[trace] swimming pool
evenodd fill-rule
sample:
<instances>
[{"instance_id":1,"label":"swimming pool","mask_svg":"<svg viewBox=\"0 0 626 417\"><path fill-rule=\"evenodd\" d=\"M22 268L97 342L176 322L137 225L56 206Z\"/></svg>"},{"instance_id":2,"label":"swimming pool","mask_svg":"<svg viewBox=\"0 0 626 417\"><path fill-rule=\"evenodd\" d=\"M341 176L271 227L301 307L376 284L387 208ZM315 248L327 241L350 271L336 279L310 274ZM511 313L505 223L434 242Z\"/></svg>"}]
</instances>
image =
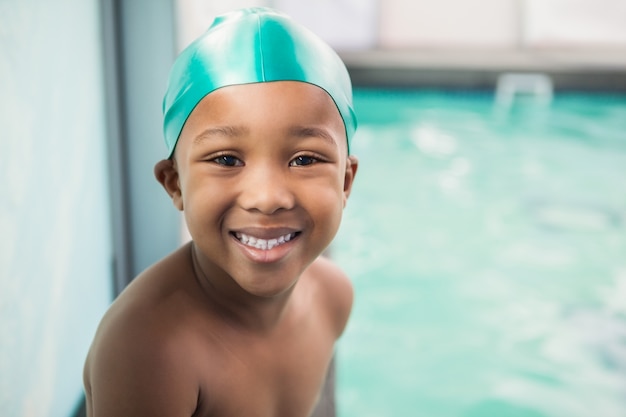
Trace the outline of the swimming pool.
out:
<instances>
[{"instance_id":1,"label":"swimming pool","mask_svg":"<svg viewBox=\"0 0 626 417\"><path fill-rule=\"evenodd\" d=\"M362 89L354 91L359 124L352 151L360 158L359 172L332 255L352 277L357 295L352 317L338 348L337 391L339 417L393 416L481 417L626 416L626 95L558 93L549 104L520 99L508 108L497 108L490 92L388 91Z\"/></svg>"}]
</instances>

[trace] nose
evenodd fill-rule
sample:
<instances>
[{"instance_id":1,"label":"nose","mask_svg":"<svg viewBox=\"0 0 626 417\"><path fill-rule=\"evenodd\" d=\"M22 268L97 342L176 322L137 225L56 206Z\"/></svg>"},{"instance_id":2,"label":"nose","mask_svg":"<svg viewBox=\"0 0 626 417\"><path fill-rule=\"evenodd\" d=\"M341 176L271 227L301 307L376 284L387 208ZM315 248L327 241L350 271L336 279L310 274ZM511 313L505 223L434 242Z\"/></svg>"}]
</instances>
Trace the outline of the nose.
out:
<instances>
[{"instance_id":1,"label":"nose","mask_svg":"<svg viewBox=\"0 0 626 417\"><path fill-rule=\"evenodd\" d=\"M246 167L247 171L241 180L240 184L239 202L241 207L249 211L256 211L265 214L272 214L280 210L288 210L293 208L295 204L295 197L292 191L287 172L279 167L275 167L268 165L263 165L256 167Z\"/></svg>"}]
</instances>

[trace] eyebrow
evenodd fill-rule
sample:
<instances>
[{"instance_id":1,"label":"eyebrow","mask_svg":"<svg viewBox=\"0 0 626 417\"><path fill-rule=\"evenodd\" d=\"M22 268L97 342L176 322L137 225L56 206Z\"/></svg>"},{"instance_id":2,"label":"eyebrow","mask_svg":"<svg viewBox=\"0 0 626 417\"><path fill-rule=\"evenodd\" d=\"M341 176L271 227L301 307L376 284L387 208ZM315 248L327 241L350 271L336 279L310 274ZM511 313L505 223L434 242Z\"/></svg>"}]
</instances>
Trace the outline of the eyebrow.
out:
<instances>
[{"instance_id":1,"label":"eyebrow","mask_svg":"<svg viewBox=\"0 0 626 417\"><path fill-rule=\"evenodd\" d=\"M337 142L332 134L328 131L326 129L314 126L293 126L289 131L290 135L299 138L317 137L323 139L334 146L337 146Z\"/></svg>"},{"instance_id":2,"label":"eyebrow","mask_svg":"<svg viewBox=\"0 0 626 417\"><path fill-rule=\"evenodd\" d=\"M235 138L244 136L248 133L248 129L244 127L230 126L216 126L204 130L193 139L195 144L217 137ZM297 138L305 138L316 137L322 139L333 146L337 146L337 142L332 134L323 128L314 126L295 126L290 128L288 132L290 136Z\"/></svg>"},{"instance_id":3,"label":"eyebrow","mask_svg":"<svg viewBox=\"0 0 626 417\"><path fill-rule=\"evenodd\" d=\"M203 131L194 138L194 143L199 143L211 138L218 137L224 137L231 138L243 136L247 133L247 129L243 127L227 126L215 126L207 129Z\"/></svg>"}]
</instances>

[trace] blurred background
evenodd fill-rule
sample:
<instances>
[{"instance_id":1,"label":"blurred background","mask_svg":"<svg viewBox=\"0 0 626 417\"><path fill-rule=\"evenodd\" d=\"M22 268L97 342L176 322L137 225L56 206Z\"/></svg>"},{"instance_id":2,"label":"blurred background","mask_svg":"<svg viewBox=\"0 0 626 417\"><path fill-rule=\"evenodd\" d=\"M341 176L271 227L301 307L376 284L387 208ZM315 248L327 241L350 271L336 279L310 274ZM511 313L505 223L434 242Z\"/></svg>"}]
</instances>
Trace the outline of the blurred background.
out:
<instances>
[{"instance_id":1,"label":"blurred background","mask_svg":"<svg viewBox=\"0 0 626 417\"><path fill-rule=\"evenodd\" d=\"M0 416L80 416L83 361L99 320L115 296L137 273L181 244L186 237L181 218L151 174L154 163L166 155L161 132L161 101L169 68L177 53L207 28L216 15L238 7L265 5L281 9L323 37L340 53L352 74L359 129L352 146L361 163L354 191L330 254L353 278L357 296L353 316L336 352L336 416L439 416L490 417L625 416L626 407L626 3L622 0L331 0L316 1L82 0L0 0L0 182L3 192L0 211Z\"/></svg>"}]
</instances>

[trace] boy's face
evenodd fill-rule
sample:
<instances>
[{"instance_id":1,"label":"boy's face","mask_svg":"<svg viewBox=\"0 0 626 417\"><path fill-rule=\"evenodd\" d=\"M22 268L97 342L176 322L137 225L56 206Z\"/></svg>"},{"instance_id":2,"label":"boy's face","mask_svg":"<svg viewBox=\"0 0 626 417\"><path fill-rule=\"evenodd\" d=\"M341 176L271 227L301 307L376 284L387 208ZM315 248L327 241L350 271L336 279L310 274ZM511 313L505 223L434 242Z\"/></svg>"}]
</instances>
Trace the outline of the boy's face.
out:
<instances>
[{"instance_id":1,"label":"boy's face","mask_svg":"<svg viewBox=\"0 0 626 417\"><path fill-rule=\"evenodd\" d=\"M203 99L189 117L180 136L173 161L161 161L155 169L157 177L171 196L176 207L184 212L190 234L204 257L203 264L209 269L204 273L233 279L248 293L266 297L279 294L292 286L303 271L330 243L338 229L344 206L350 192L357 165L356 157L348 157L344 126L336 106L326 92L316 86L300 82L277 82L230 86L215 91Z\"/></svg>"}]
</instances>

